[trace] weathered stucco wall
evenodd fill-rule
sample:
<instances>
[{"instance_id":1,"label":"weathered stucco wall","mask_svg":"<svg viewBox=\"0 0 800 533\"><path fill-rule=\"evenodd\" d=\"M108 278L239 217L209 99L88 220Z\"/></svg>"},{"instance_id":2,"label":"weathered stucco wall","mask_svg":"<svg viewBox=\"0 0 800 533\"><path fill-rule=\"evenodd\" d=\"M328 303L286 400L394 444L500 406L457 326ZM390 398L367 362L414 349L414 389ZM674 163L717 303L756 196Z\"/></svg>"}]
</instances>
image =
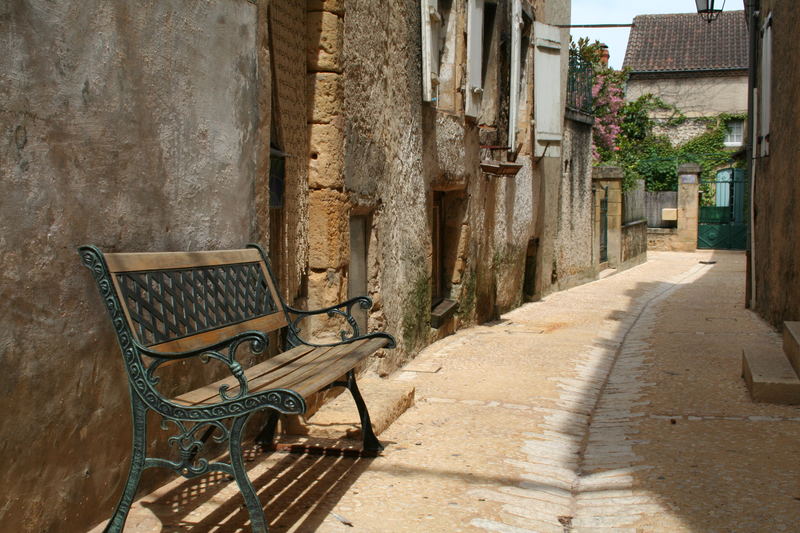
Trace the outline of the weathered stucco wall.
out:
<instances>
[{"instance_id":1,"label":"weathered stucco wall","mask_svg":"<svg viewBox=\"0 0 800 533\"><path fill-rule=\"evenodd\" d=\"M597 273L592 254L593 223L592 164L590 151L585 148L591 146L592 134L591 125L570 120L566 120L565 127L560 187L558 194L557 230L553 260L553 271L551 275L554 286L561 290L595 278Z\"/></svg>"},{"instance_id":2,"label":"weathered stucco wall","mask_svg":"<svg viewBox=\"0 0 800 533\"><path fill-rule=\"evenodd\" d=\"M426 311L420 303L431 298L428 290L429 268L426 207L427 196L422 157L422 111L419 90L419 62L418 7L414 2L377 3L366 0L348 0L344 17L344 141L345 145L344 172L348 194L354 204L373 214L376 263L372 264L370 276L380 297L376 311L385 312L388 329L397 333L401 349L388 355L393 358L414 347L418 337L427 333ZM383 362L390 367L397 364Z\"/></svg>"},{"instance_id":3,"label":"weathered stucco wall","mask_svg":"<svg viewBox=\"0 0 800 533\"><path fill-rule=\"evenodd\" d=\"M175 250L240 246L256 236L254 192L257 166L263 164L256 136L260 118L256 24L258 7L244 0L188 2L173 0L54 2L34 0L0 3L0 114L2 186L0 312L0 411L3 417L0 451L7 462L0 475L5 497L0 508L1 531L78 532L109 516L125 478L130 444L128 392L116 340L91 276L81 265L75 247L92 242L107 251ZM185 376L183 385L200 375Z\"/></svg>"},{"instance_id":4,"label":"weathered stucco wall","mask_svg":"<svg viewBox=\"0 0 800 533\"><path fill-rule=\"evenodd\" d=\"M715 76L698 74L672 78L641 78L634 74L628 82L626 90L626 101L633 101L645 94L651 93L662 98L665 102L676 106L688 117L713 116L722 113L744 113L747 109L747 70L742 70L735 75Z\"/></svg>"},{"instance_id":5,"label":"weathered stucco wall","mask_svg":"<svg viewBox=\"0 0 800 533\"><path fill-rule=\"evenodd\" d=\"M757 160L755 166L755 194L753 255L755 278L755 310L779 328L785 320L800 320L800 247L795 243L800 212L800 183L797 176L798 158L797 140L800 136L800 43L797 39L797 29L800 25L800 12L792 3L762 0L762 18L772 13L772 93L770 128L770 154Z\"/></svg>"},{"instance_id":6,"label":"weathered stucco wall","mask_svg":"<svg viewBox=\"0 0 800 533\"><path fill-rule=\"evenodd\" d=\"M503 177L481 173L481 143L496 144L505 139L490 137L480 140L476 123L456 113L437 111L436 106L421 102L419 15L418 4L410 1L381 4L359 0L349 0L343 8L344 187L352 212L372 213L372 229L369 266L370 294L377 301L369 326L384 326L397 335L401 346L380 361L378 372L387 373L428 343L463 324L489 319L521 302L526 246L532 230L536 198L528 138L517 162L523 165L516 177ZM459 302L458 314L439 330L431 327L433 216L434 196L444 199L443 296ZM463 6L454 3L453 17L464 22ZM499 122L498 133L508 127Z\"/></svg>"}]
</instances>

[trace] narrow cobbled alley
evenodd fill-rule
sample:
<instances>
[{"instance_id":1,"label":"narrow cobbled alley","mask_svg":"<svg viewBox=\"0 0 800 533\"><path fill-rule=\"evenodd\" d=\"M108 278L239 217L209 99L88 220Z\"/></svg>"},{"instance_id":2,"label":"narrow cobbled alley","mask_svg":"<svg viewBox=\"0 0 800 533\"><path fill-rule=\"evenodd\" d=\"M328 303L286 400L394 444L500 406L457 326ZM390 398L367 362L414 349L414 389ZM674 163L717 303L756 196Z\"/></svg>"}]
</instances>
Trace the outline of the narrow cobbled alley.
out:
<instances>
[{"instance_id":1,"label":"narrow cobbled alley","mask_svg":"<svg viewBox=\"0 0 800 533\"><path fill-rule=\"evenodd\" d=\"M552 296L505 314L500 320L461 331L429 347L407 368L389 379L414 383L417 402L379 436L387 446L383 455L375 459L279 454L252 456L250 473L274 531L373 532L562 532L796 531L800 518L800 408L751 402L741 376L742 348L781 343L778 334L744 307L744 255L740 253L650 253L647 264ZM248 531L238 492L224 479L176 482L136 503L125 531Z\"/></svg>"}]
</instances>

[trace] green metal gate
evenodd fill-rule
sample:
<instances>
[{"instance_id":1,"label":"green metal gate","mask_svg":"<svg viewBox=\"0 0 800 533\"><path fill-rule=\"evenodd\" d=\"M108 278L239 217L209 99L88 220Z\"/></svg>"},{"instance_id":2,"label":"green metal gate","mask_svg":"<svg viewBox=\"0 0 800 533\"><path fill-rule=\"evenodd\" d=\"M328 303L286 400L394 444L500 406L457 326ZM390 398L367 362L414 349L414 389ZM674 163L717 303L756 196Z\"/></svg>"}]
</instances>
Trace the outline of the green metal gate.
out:
<instances>
[{"instance_id":1,"label":"green metal gate","mask_svg":"<svg viewBox=\"0 0 800 533\"><path fill-rule=\"evenodd\" d=\"M718 172L713 180L702 180L700 190L700 202L698 228L698 249L725 249L742 250L746 248L747 236L747 189L744 169L727 168Z\"/></svg>"},{"instance_id":2,"label":"green metal gate","mask_svg":"<svg viewBox=\"0 0 800 533\"><path fill-rule=\"evenodd\" d=\"M608 188L604 187L605 195L600 201L600 262L603 263L608 261Z\"/></svg>"}]
</instances>

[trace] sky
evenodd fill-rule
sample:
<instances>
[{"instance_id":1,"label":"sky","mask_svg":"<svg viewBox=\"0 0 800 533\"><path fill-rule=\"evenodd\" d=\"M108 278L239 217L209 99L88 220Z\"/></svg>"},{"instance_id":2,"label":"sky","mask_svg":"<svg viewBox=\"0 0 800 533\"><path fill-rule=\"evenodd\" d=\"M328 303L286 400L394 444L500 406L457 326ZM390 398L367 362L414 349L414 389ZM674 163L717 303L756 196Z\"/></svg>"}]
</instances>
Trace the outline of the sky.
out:
<instances>
[{"instance_id":1,"label":"sky","mask_svg":"<svg viewBox=\"0 0 800 533\"><path fill-rule=\"evenodd\" d=\"M642 14L680 13L696 13L696 5L695 0L572 0L572 24L628 24L632 22L634 16ZM580 37L589 37L592 43L595 39L608 45L610 54L610 66L616 69L620 69L624 59L630 28L570 28L572 39L576 41ZM724 10L743 10L743 0L726 0Z\"/></svg>"}]
</instances>

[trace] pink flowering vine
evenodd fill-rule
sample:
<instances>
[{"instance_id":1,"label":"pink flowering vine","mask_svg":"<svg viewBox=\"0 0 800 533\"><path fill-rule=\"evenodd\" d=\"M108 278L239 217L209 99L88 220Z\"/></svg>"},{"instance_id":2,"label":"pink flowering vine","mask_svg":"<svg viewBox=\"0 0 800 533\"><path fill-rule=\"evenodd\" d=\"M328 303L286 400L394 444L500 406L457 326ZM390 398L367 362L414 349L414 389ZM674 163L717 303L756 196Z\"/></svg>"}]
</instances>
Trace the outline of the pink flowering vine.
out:
<instances>
[{"instance_id":1,"label":"pink flowering vine","mask_svg":"<svg viewBox=\"0 0 800 533\"><path fill-rule=\"evenodd\" d=\"M595 161L605 160L614 152L619 150L617 139L621 131L622 118L621 111L625 104L623 91L624 75L616 71L606 70L596 75L592 91L594 102L595 121L593 131L593 141L592 154Z\"/></svg>"}]
</instances>

